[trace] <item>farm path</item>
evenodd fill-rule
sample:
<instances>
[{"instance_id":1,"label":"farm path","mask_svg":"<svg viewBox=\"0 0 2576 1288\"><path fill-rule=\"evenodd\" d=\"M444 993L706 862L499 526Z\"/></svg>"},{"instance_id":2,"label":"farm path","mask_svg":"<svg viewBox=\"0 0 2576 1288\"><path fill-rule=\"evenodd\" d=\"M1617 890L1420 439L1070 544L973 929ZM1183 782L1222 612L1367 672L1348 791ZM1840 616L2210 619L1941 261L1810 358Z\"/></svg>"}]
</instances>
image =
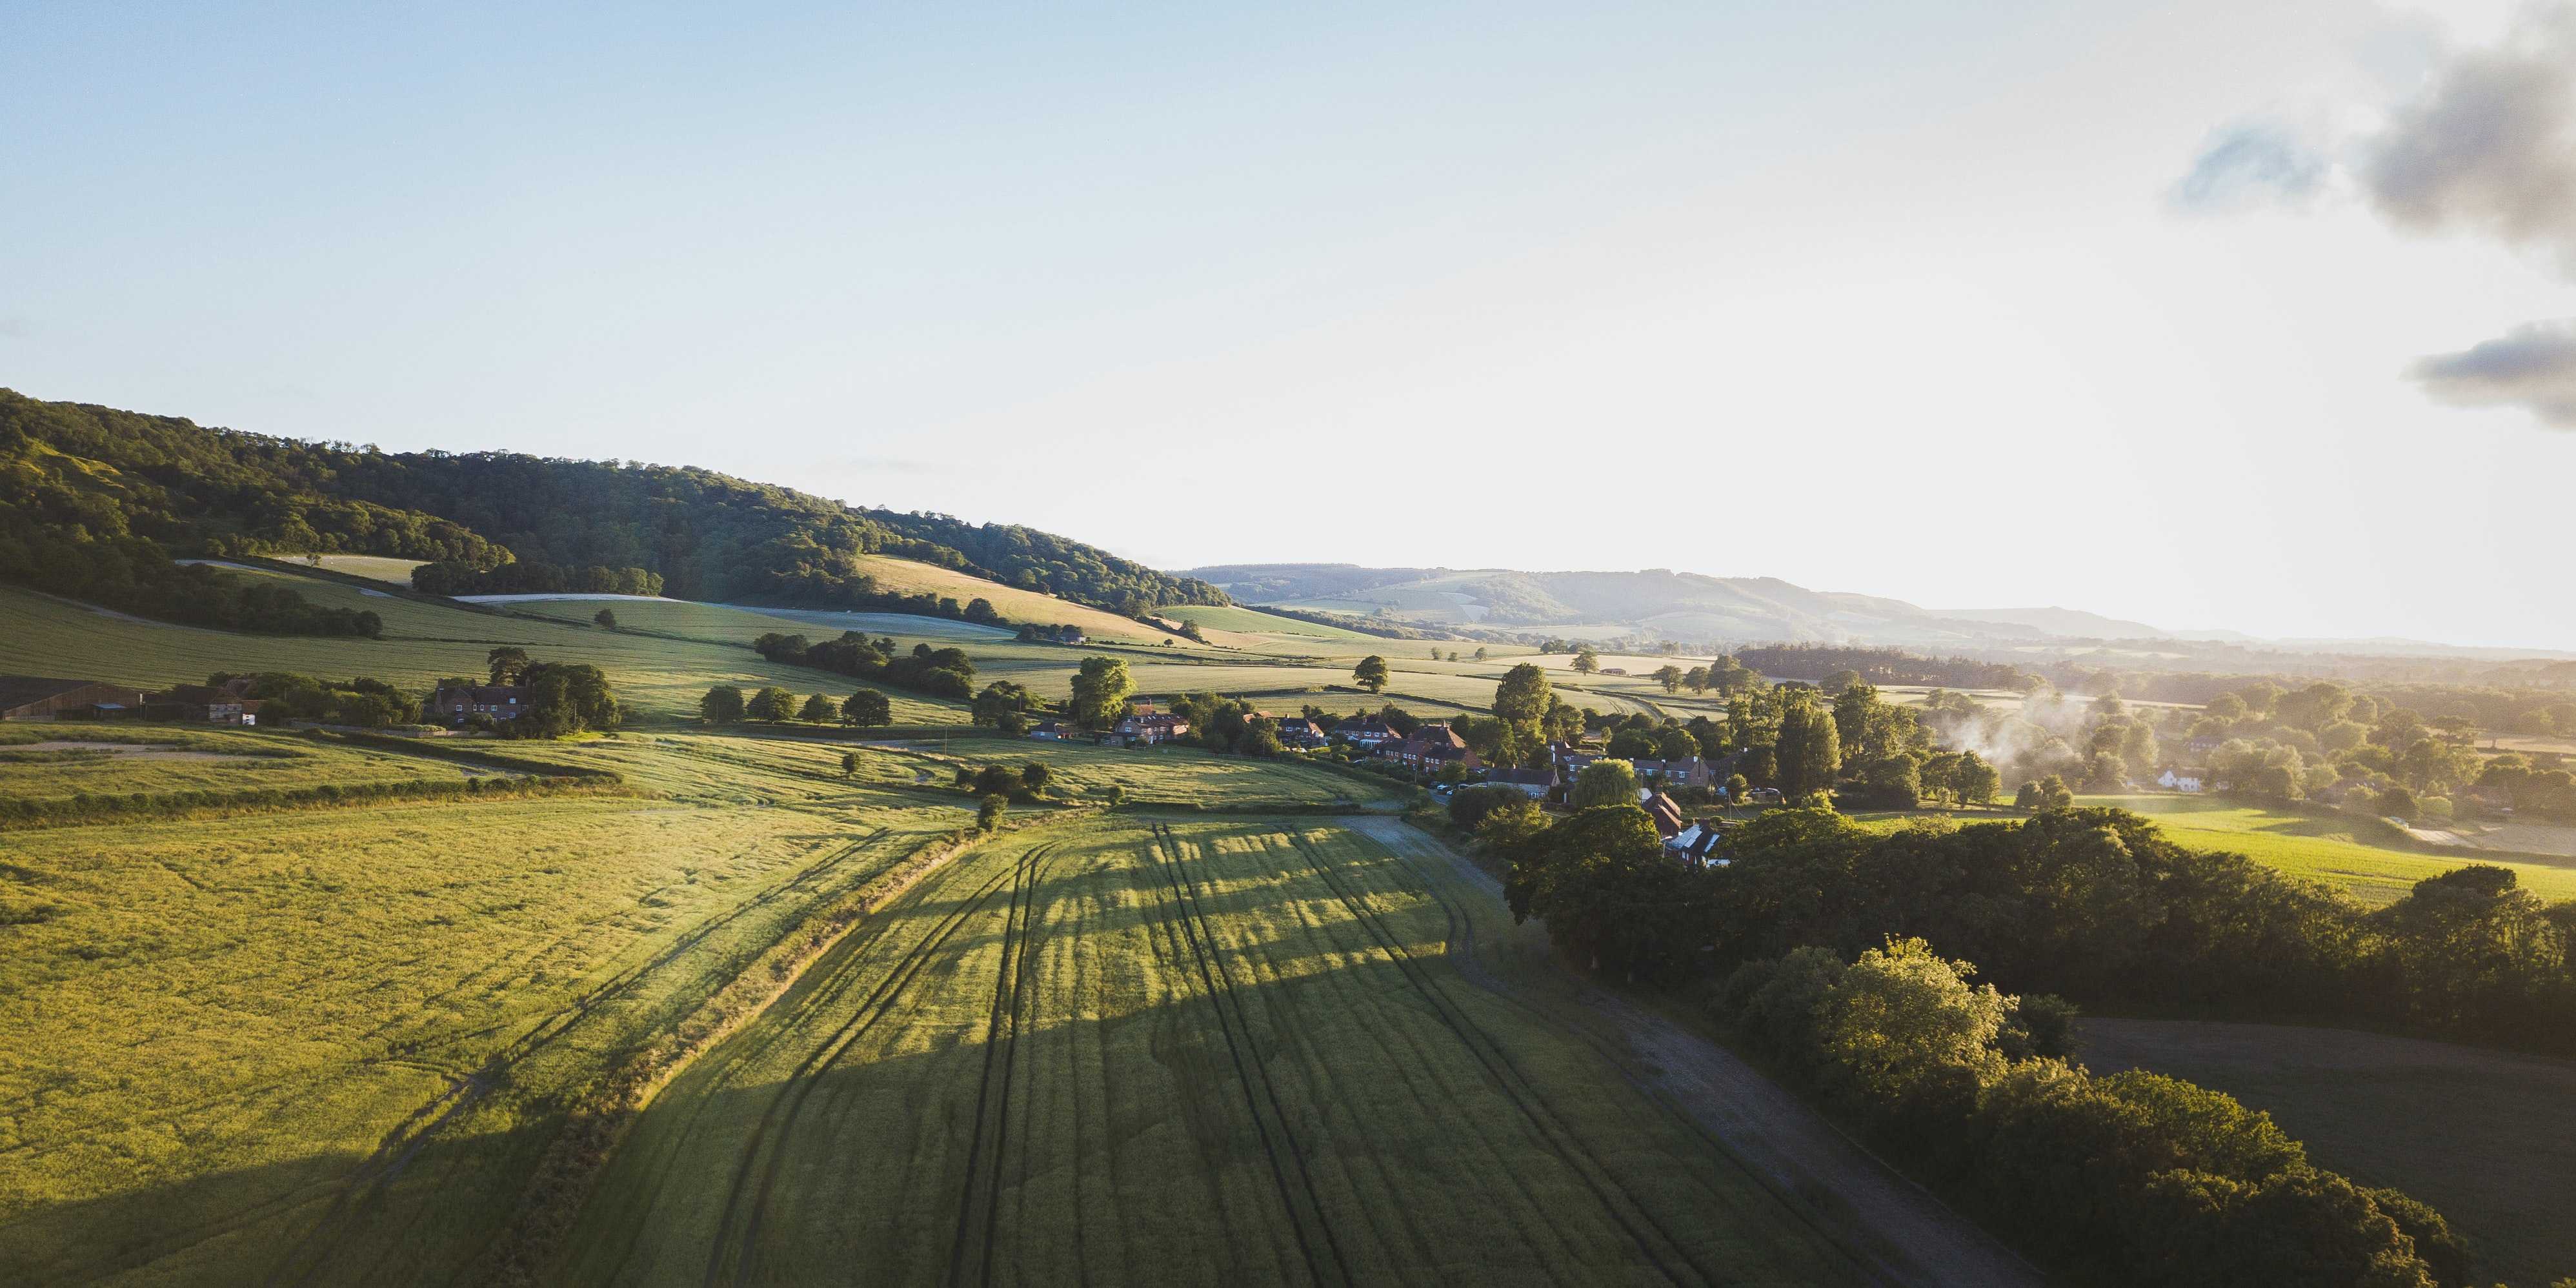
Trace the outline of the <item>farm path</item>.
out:
<instances>
[{"instance_id":1,"label":"farm path","mask_svg":"<svg viewBox=\"0 0 2576 1288\"><path fill-rule=\"evenodd\" d=\"M1517 963L1503 963L1510 946L1476 945L1472 910L1457 909L1451 954L1462 977L1550 1020L1596 1046L1646 1089L1689 1120L1787 1202L1811 1215L1824 1233L1894 1283L1939 1286L2034 1285L2044 1281L2037 1268L1864 1150L1781 1087L1726 1049L1611 990L1585 982L1539 952L1523 951ZM1479 895L1501 906L1501 880L1428 834L1397 818L1353 817L1343 822L1410 863L1445 864L1448 873L1423 872L1432 890Z\"/></svg>"}]
</instances>

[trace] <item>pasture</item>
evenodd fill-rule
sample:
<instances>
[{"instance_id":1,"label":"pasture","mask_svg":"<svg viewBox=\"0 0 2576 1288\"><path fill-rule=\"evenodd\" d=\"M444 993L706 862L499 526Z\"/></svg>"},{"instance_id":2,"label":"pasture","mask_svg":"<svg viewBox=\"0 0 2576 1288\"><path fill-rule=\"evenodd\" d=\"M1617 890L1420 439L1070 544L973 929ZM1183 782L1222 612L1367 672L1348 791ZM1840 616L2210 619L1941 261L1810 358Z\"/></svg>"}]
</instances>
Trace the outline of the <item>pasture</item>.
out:
<instances>
[{"instance_id":1,"label":"pasture","mask_svg":"<svg viewBox=\"0 0 2576 1288\"><path fill-rule=\"evenodd\" d=\"M55 801L86 793L93 795L293 789L328 783L344 786L394 782L461 781L474 773L457 763L316 740L299 735L253 730L97 726L50 724L10 727L0 739L0 797Z\"/></svg>"},{"instance_id":2,"label":"pasture","mask_svg":"<svg viewBox=\"0 0 2576 1288\"><path fill-rule=\"evenodd\" d=\"M1014 622L1077 625L1091 638L1154 645L1170 640L1176 647L1188 642L1137 621L1043 593L1006 586L965 572L890 556L868 555L857 558L860 571L874 578L880 591L908 594L926 593L956 600L962 605L978 597L989 599L1000 614Z\"/></svg>"},{"instance_id":3,"label":"pasture","mask_svg":"<svg viewBox=\"0 0 2576 1288\"><path fill-rule=\"evenodd\" d=\"M319 555L319 566L327 570L358 576L405 587L410 586L412 571L425 561L381 556L340 554ZM294 559L300 556L287 555L280 558Z\"/></svg>"},{"instance_id":4,"label":"pasture","mask_svg":"<svg viewBox=\"0 0 2576 1288\"><path fill-rule=\"evenodd\" d=\"M770 663L744 646L615 632L572 622L466 610L398 598L370 596L340 583L269 573L242 573L283 579L318 604L374 610L385 620L386 637L380 640L256 635L155 622L103 612L13 588L0 588L0 672L89 677L148 687L203 680L217 671L287 670L334 679L369 675L425 692L441 677L483 675L487 650L497 645L518 645L540 660L584 661L601 667L633 718L649 722L694 718L698 700L708 687L724 682L752 688L775 683L801 694L822 691L839 697L865 685L832 673ZM902 724L964 723L963 705L889 688L894 720Z\"/></svg>"},{"instance_id":5,"label":"pasture","mask_svg":"<svg viewBox=\"0 0 2576 1288\"><path fill-rule=\"evenodd\" d=\"M1851 1282L1857 1269L1775 1196L1542 1012L1471 984L1449 956L1461 924L1411 867L1370 840L1329 824L1104 819L1071 831L995 840L932 876L817 962L780 1003L682 1074L646 1111L601 1178L552 1277L566 1283L800 1283L862 1265L883 1282L1002 1280L1261 1283L1671 1279L1687 1282Z\"/></svg>"},{"instance_id":6,"label":"pasture","mask_svg":"<svg viewBox=\"0 0 2576 1288\"><path fill-rule=\"evenodd\" d=\"M2415 850L2401 834L2374 819L2273 808L2209 796L2136 794L2078 797L2078 805L2119 807L2151 818L2173 841L2199 849L2234 852L2282 871L2342 890L2367 903L2385 904L2405 895L2415 882L2471 862L2493 863L2514 870L2522 886L2549 900L2576 898L2576 862Z\"/></svg>"},{"instance_id":7,"label":"pasture","mask_svg":"<svg viewBox=\"0 0 2576 1288\"><path fill-rule=\"evenodd\" d=\"M661 759L668 798L450 801L0 833L0 1209L0 1282L477 1279L569 1106L643 1046L662 1039L776 941L971 817L950 803L725 767L634 739L510 746L613 767ZM288 766L345 775L377 754L343 749ZM229 733L205 741L299 741ZM423 773L456 773L455 766L420 758Z\"/></svg>"},{"instance_id":8,"label":"pasture","mask_svg":"<svg viewBox=\"0 0 2576 1288\"><path fill-rule=\"evenodd\" d=\"M2102 1072L2139 1066L2222 1090L2273 1116L2289 1134L2305 1142L2313 1161L2369 1185L2398 1187L2433 1205L2471 1241L2476 1283L2544 1284L2576 1264L2576 1228L2565 1215L2576 1203L2576 1123L2565 1111L2576 1099L2576 1063L2347 1030L2211 1022L2096 1018L2082 1021L2083 1062Z\"/></svg>"}]
</instances>

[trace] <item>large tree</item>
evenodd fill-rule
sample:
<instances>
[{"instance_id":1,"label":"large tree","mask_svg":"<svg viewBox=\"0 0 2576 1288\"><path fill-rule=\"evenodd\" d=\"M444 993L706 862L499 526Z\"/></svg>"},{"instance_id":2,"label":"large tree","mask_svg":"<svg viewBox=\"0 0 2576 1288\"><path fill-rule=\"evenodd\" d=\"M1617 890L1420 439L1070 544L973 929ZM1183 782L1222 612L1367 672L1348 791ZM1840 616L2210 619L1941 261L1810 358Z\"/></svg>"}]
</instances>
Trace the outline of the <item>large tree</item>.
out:
<instances>
[{"instance_id":1,"label":"large tree","mask_svg":"<svg viewBox=\"0 0 2576 1288\"><path fill-rule=\"evenodd\" d=\"M1545 722L1555 701L1545 669L1529 663L1513 665L1497 685L1492 710L1505 727L1497 754L1513 764L1533 764L1544 751L1546 736Z\"/></svg>"},{"instance_id":2,"label":"large tree","mask_svg":"<svg viewBox=\"0 0 2576 1288\"><path fill-rule=\"evenodd\" d=\"M1586 766L1569 790L1567 804L1578 810L1603 805L1633 805L1638 799L1639 783L1633 766L1629 761L1618 759L1603 759Z\"/></svg>"},{"instance_id":3,"label":"large tree","mask_svg":"<svg viewBox=\"0 0 2576 1288\"><path fill-rule=\"evenodd\" d=\"M1390 679L1388 664L1382 656L1371 655L1361 659L1352 672L1354 682L1372 694L1383 692Z\"/></svg>"},{"instance_id":4,"label":"large tree","mask_svg":"<svg viewBox=\"0 0 2576 1288\"><path fill-rule=\"evenodd\" d=\"M886 695L880 692L865 689L856 691L841 704L841 717L847 723L861 728L882 727L891 723L890 701Z\"/></svg>"},{"instance_id":5,"label":"large tree","mask_svg":"<svg viewBox=\"0 0 2576 1288\"><path fill-rule=\"evenodd\" d=\"M761 689L750 698L745 709L746 718L758 721L783 722L793 718L796 710L794 696L788 690L777 686L769 686Z\"/></svg>"},{"instance_id":6,"label":"large tree","mask_svg":"<svg viewBox=\"0 0 2576 1288\"><path fill-rule=\"evenodd\" d=\"M1813 701L1802 695L1790 699L1784 706L1776 746L1778 787L1793 802L1816 792L1829 791L1841 766L1841 748L1836 724L1829 715L1819 710Z\"/></svg>"},{"instance_id":7,"label":"large tree","mask_svg":"<svg viewBox=\"0 0 2576 1288\"><path fill-rule=\"evenodd\" d=\"M1575 671L1588 675L1596 672L1599 667L1598 653L1590 646L1586 645L1578 650L1571 664Z\"/></svg>"},{"instance_id":8,"label":"large tree","mask_svg":"<svg viewBox=\"0 0 2576 1288\"><path fill-rule=\"evenodd\" d=\"M798 719L808 722L827 723L835 719L839 705L823 694L816 693L809 696L800 710Z\"/></svg>"},{"instance_id":9,"label":"large tree","mask_svg":"<svg viewBox=\"0 0 2576 1288\"><path fill-rule=\"evenodd\" d=\"M699 708L701 720L710 724L726 724L739 722L743 717L745 709L745 695L740 687L732 685L719 685L711 688L700 700Z\"/></svg>"},{"instance_id":10,"label":"large tree","mask_svg":"<svg viewBox=\"0 0 2576 1288\"><path fill-rule=\"evenodd\" d=\"M491 684L497 685L518 683L531 662L525 649L513 646L499 646L488 650L487 659Z\"/></svg>"},{"instance_id":11,"label":"large tree","mask_svg":"<svg viewBox=\"0 0 2576 1288\"><path fill-rule=\"evenodd\" d=\"M1120 719L1134 687L1125 659L1103 656L1084 658L1072 682L1071 713L1075 721L1085 728L1097 731L1110 729Z\"/></svg>"}]
</instances>

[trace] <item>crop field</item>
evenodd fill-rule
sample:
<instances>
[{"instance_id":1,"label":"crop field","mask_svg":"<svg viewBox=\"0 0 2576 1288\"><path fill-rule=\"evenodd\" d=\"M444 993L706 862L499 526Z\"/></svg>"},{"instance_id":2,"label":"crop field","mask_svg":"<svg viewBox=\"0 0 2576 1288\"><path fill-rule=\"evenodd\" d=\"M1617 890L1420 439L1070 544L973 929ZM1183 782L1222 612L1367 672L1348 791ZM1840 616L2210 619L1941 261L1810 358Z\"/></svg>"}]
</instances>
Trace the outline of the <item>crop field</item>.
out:
<instances>
[{"instance_id":1,"label":"crop field","mask_svg":"<svg viewBox=\"0 0 2576 1288\"><path fill-rule=\"evenodd\" d=\"M333 679L364 675L426 690L440 678L483 674L487 649L504 644L523 647L540 660L586 661L602 668L633 717L649 720L693 718L699 697L713 684L781 685L798 693L827 692L838 698L864 685L847 677L800 667L774 665L746 648L605 631L589 626L462 610L392 597L371 597L340 583L288 576L294 587L319 604L376 610L387 624L382 640L254 635L146 621L100 612L11 588L0 588L0 672L89 677L149 687L200 681L218 671L289 670ZM962 705L888 689L895 722L906 724L964 723Z\"/></svg>"},{"instance_id":2,"label":"crop field","mask_svg":"<svg viewBox=\"0 0 2576 1288\"><path fill-rule=\"evenodd\" d=\"M1233 811L1334 806L1355 811L1392 808L1397 798L1392 784L1369 776L1316 767L1288 758L1268 762L1175 746L1127 748L1003 738L964 738L859 746L837 741L706 737L686 740L736 755L755 755L769 763L835 779L840 775L839 757L847 750L858 754L855 781L880 785L950 785L959 766L999 765L1016 770L1031 762L1045 762L1053 773L1049 793L1074 800L1098 797L1113 785L1135 801L1193 802L1203 809Z\"/></svg>"},{"instance_id":3,"label":"crop field","mask_svg":"<svg viewBox=\"0 0 2576 1288\"><path fill-rule=\"evenodd\" d=\"M2151 817L2171 839L2194 848L2234 852L2291 874L2339 888L2368 903L2388 903L2406 894L2415 882L2471 862L2492 863L2515 870L2522 885L2549 900L2576 898L2576 860L2561 863L2459 854L2436 854L2403 849L2395 833L2376 820L2279 810L2206 796L2142 794L2079 797L2078 804L2116 807Z\"/></svg>"},{"instance_id":4,"label":"crop field","mask_svg":"<svg viewBox=\"0 0 2576 1288\"><path fill-rule=\"evenodd\" d=\"M690 799L601 798L401 805L6 833L0 840L0 1249L0 1282L248 1283L281 1280L476 1279L570 1101L641 1045L668 1031L809 913L847 895L970 816L938 802L844 785L821 793L743 773ZM669 758L703 785L712 767ZM592 743L647 757L649 742Z\"/></svg>"},{"instance_id":5,"label":"crop field","mask_svg":"<svg viewBox=\"0 0 2576 1288\"><path fill-rule=\"evenodd\" d=\"M319 557L319 565L324 569L407 587L411 584L412 570L425 561L379 556L340 554L324 554ZM280 556L292 559L298 556Z\"/></svg>"},{"instance_id":6,"label":"crop field","mask_svg":"<svg viewBox=\"0 0 2576 1288\"><path fill-rule=\"evenodd\" d=\"M76 724L48 724L38 728L12 727L8 741L0 741L0 797L40 800L64 799L83 793L102 795L188 791L209 792L421 781L458 781L470 776L468 768L456 763L324 742L298 735L246 730L106 729ZM41 742L23 737L41 731Z\"/></svg>"},{"instance_id":7,"label":"crop field","mask_svg":"<svg viewBox=\"0 0 2576 1288\"><path fill-rule=\"evenodd\" d=\"M586 1205L555 1278L576 1283L805 1282L863 1267L880 1282L1021 1280L1269 1283L1529 1279L1848 1282L1856 1272L1836 1249L1700 1136L1622 1079L1602 1055L1515 1003L1466 983L1447 955L1458 915L1386 849L1332 825L1104 820L1037 838L999 838L937 873L829 952L774 1008L684 1072L646 1111Z\"/></svg>"},{"instance_id":8,"label":"crop field","mask_svg":"<svg viewBox=\"0 0 2576 1288\"><path fill-rule=\"evenodd\" d=\"M889 556L871 555L858 557L859 570L874 578L880 590L907 594L926 593L956 599L961 605L979 597L989 599L1001 615L1015 622L1078 625L1091 637L1156 645L1169 638L1177 645L1186 642L1130 619L1041 593L1005 586L967 573Z\"/></svg>"},{"instance_id":9,"label":"crop field","mask_svg":"<svg viewBox=\"0 0 2576 1288\"><path fill-rule=\"evenodd\" d=\"M2084 1061L2101 1072L2139 1066L2229 1092L2253 1108L2268 1111L2324 1167L2347 1173L2363 1184L2399 1187L2438 1208L2471 1242L2475 1283L2544 1284L2576 1263L2576 1225L2565 1218L2576 1205L2576 1122L2565 1110L2576 1101L2576 1063L2347 1030L2210 1022L2096 1018L2083 1021Z\"/></svg>"}]
</instances>

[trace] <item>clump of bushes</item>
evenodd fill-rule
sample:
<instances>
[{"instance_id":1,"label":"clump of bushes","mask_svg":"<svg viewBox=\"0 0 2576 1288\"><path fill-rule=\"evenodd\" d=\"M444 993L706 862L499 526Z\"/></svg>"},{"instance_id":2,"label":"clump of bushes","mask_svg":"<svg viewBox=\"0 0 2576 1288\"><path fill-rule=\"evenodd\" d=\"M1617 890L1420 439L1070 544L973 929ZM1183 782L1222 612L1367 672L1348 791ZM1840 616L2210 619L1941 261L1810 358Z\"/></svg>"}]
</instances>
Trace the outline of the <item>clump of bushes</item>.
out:
<instances>
[{"instance_id":1,"label":"clump of bushes","mask_svg":"<svg viewBox=\"0 0 2576 1288\"><path fill-rule=\"evenodd\" d=\"M1938 957L1922 939L1893 939L1850 962L1818 946L1742 965L1710 993L1710 1011L1748 1044L1809 1085L1838 1113L1921 1177L1979 1209L1991 1227L2084 1280L2123 1285L2367 1285L2426 1288L2464 1283L2466 1253L2437 1212L2397 1191L2368 1189L2310 1164L2300 1143L2231 1096L2144 1071L2098 1076L2071 1062L2074 1008L2053 997L2017 998L1971 982L1972 966Z\"/></svg>"}]
</instances>

